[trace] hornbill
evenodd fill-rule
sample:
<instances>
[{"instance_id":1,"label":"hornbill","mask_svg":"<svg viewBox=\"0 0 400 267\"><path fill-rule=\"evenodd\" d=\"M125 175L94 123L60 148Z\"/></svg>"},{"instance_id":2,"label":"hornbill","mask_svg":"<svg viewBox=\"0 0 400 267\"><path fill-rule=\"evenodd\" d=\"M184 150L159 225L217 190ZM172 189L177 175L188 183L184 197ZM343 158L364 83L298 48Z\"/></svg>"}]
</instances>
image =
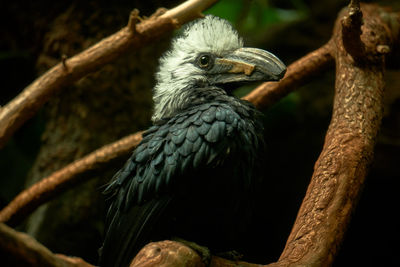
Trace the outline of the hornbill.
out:
<instances>
[{"instance_id":1,"label":"hornbill","mask_svg":"<svg viewBox=\"0 0 400 267\"><path fill-rule=\"evenodd\" d=\"M282 78L286 70L285 66L275 55L260 49L243 47L243 42L233 27L227 21L214 16L208 15L187 25L179 35L173 39L171 48L160 60L159 70L156 76L157 83L154 89L154 112L152 119L154 125L145 132L142 140L122 169L116 173L105 191L111 203L106 217L105 236L103 246L100 251L100 266L127 266L135 255L147 242L177 237L209 247L211 251L226 251L230 250L236 236L244 232L250 213L256 173L263 153L263 129L260 119L260 114L251 103L232 96L231 87L244 82L261 81L276 81Z\"/></svg>"}]
</instances>

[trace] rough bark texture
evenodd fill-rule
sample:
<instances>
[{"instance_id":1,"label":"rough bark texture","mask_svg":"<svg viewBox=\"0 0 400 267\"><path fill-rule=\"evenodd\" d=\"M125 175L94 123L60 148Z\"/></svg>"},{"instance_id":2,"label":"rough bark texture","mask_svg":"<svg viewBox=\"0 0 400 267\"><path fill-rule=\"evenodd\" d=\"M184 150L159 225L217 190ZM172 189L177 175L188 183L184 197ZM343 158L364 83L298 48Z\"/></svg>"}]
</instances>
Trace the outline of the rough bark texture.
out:
<instances>
[{"instance_id":1,"label":"rough bark texture","mask_svg":"<svg viewBox=\"0 0 400 267\"><path fill-rule=\"evenodd\" d=\"M201 261L201 257L194 251L188 247L179 242L166 240L166 241L151 243L145 246L147 248L140 251L135 259L131 262L130 266L139 266L143 267L147 266L149 267L153 266L164 267L185 266L200 267L205 267L205 264Z\"/></svg>"},{"instance_id":2,"label":"rough bark texture","mask_svg":"<svg viewBox=\"0 0 400 267\"><path fill-rule=\"evenodd\" d=\"M382 116L383 102L383 86L384 56L376 51L377 44L383 44L390 45L390 36L385 24L380 18L380 9L376 6L363 6L364 20L361 39L367 49L362 62L352 57L343 45L343 38L352 38L352 36L342 36L342 19L346 12L342 12L335 25L333 41L335 45L336 75L335 95L332 119L325 140L325 144L321 154L315 165L315 170L295 223L279 262L284 266L330 266L335 258L353 211L357 203L373 155L373 151Z\"/></svg>"}]
</instances>

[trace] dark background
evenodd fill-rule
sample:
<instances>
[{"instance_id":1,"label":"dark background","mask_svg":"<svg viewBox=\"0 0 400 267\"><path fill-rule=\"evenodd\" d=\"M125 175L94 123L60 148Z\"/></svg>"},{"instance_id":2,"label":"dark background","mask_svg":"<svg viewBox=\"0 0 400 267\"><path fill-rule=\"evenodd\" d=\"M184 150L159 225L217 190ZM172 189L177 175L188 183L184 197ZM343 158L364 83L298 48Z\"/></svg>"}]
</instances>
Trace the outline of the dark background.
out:
<instances>
[{"instance_id":1,"label":"dark background","mask_svg":"<svg viewBox=\"0 0 400 267\"><path fill-rule=\"evenodd\" d=\"M14 136L0 152L0 208L7 204L23 188L103 145L149 126L152 106L151 95L158 58L167 49L171 34L138 51L134 51L82 79L65 89L42 108L39 113L16 132ZM334 85L334 65L326 73L316 76L312 82L293 93L265 112L265 135L269 150L269 157L266 163L264 193L257 198L258 212L249 236L255 236L246 253L247 260L259 263L267 263L277 259L284 246L313 171L313 166L322 148L324 136L330 119ZM47 0L29 1L15 0L1 2L0 31L0 105L4 105L45 71L60 61L63 55L72 56L123 27L132 9L137 7L143 16L150 15L159 7L172 7L180 1L155 0L141 1L51 1ZM398 196L400 152L400 73L389 69L386 76L385 112L375 151L375 158L362 195L341 250L333 266L394 266L399 249ZM287 1L269 0L222 0L207 12L230 20L244 38L246 45L267 49L280 57L287 65L328 41L338 12L349 1L325 0L295 0ZM103 173L43 206L17 228L31 234L54 252L80 256L89 262L96 263L97 249L101 244L104 210L104 201L100 193L102 187L123 163ZM400 11L400 4L394 0L378 2ZM245 86L236 92L240 96L252 89Z\"/></svg>"}]
</instances>

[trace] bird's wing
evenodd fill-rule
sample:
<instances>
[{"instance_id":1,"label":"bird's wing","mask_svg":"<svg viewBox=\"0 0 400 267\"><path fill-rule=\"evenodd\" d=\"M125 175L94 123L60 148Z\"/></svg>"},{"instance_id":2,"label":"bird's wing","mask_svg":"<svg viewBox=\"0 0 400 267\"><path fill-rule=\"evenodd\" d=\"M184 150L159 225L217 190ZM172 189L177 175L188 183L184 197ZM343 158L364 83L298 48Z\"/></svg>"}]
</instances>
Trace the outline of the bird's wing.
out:
<instances>
[{"instance_id":1,"label":"bird's wing","mask_svg":"<svg viewBox=\"0 0 400 267\"><path fill-rule=\"evenodd\" d=\"M247 144L250 149L255 149L253 145L256 139L251 133L255 132L252 127L227 105L223 104L208 103L197 106L177 115L162 125L153 126L145 133L142 141L126 164L116 175L106 191L111 197L112 204L109 209L106 220L106 235L102 251L102 260L125 264L142 246L155 222L168 205L173 196L174 186L182 178L189 179L196 169L207 167L213 167L221 163L228 154L233 152L230 147L231 143ZM236 140L239 131L247 141Z\"/></svg>"}]
</instances>

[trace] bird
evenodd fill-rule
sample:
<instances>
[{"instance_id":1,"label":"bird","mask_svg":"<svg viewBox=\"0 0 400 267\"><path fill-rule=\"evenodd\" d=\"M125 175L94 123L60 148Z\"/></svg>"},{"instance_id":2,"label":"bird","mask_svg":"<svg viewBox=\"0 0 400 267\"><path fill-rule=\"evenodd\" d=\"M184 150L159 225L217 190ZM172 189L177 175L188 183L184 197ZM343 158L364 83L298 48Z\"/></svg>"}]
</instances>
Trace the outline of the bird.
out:
<instances>
[{"instance_id":1,"label":"bird","mask_svg":"<svg viewBox=\"0 0 400 267\"><path fill-rule=\"evenodd\" d=\"M262 115L252 104L233 95L232 90L244 83L262 81L278 81L285 75L286 67L280 59L271 53L258 48L244 47L242 38L228 21L212 15L207 15L186 25L172 41L170 48L160 59L153 95L154 107L152 118L153 125L143 133L143 138L123 167L114 176L104 191L110 204L105 218L105 235L99 262L99 266L127 266L139 250L149 242L177 237L207 247L212 251L229 251L236 237L245 231L251 216L252 197L256 184L256 175L260 172L264 150Z\"/></svg>"}]
</instances>

